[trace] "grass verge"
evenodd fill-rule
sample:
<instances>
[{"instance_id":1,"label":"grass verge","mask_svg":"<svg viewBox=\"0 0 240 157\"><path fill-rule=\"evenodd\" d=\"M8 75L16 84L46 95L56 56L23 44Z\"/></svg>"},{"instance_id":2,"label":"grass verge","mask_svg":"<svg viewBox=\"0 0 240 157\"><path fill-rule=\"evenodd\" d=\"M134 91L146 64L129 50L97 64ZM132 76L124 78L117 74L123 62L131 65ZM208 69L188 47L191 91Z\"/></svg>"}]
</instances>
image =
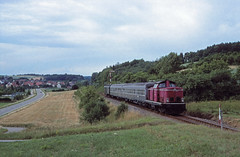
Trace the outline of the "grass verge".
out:
<instances>
[{"instance_id":1,"label":"grass verge","mask_svg":"<svg viewBox=\"0 0 240 157\"><path fill-rule=\"evenodd\" d=\"M2 128L1 129L1 125L0 128L0 134L3 134L9 130Z\"/></svg>"},{"instance_id":2,"label":"grass verge","mask_svg":"<svg viewBox=\"0 0 240 157\"><path fill-rule=\"evenodd\" d=\"M188 114L195 116L211 119L216 120L218 119L219 109L219 104L221 104L221 109L223 113L223 121L235 127L236 127L240 128L240 101L238 100L229 100L227 101L212 101L200 102L196 102L188 103L187 106L187 110Z\"/></svg>"},{"instance_id":3,"label":"grass verge","mask_svg":"<svg viewBox=\"0 0 240 157\"><path fill-rule=\"evenodd\" d=\"M70 135L61 137L59 136L45 139L37 139L28 141L12 143L0 143L0 151L3 156L36 156L36 154L39 156L171 156L239 156L240 152L240 138L239 133L221 132L221 131L203 126L199 126L186 124L166 123L162 123L153 126L145 125L139 128L134 128L127 130L116 130L103 132L82 134L78 135Z\"/></svg>"},{"instance_id":4,"label":"grass verge","mask_svg":"<svg viewBox=\"0 0 240 157\"><path fill-rule=\"evenodd\" d=\"M0 105L0 109L5 107L9 105L10 104L12 103L10 102L1 102Z\"/></svg>"},{"instance_id":5,"label":"grass verge","mask_svg":"<svg viewBox=\"0 0 240 157\"><path fill-rule=\"evenodd\" d=\"M109 131L130 129L142 127L146 125L153 126L153 125L166 124L172 124L172 122L162 120L158 118L148 117L150 118L141 118L137 120L129 121L121 121L117 123L112 123L102 122L98 124L93 125L87 124L65 128L42 127L36 127L38 128L33 127L21 132L17 133L4 134L0 134L0 138L1 140L8 139L34 139L50 137L55 136L60 136L76 134L81 134L92 133Z\"/></svg>"}]
</instances>

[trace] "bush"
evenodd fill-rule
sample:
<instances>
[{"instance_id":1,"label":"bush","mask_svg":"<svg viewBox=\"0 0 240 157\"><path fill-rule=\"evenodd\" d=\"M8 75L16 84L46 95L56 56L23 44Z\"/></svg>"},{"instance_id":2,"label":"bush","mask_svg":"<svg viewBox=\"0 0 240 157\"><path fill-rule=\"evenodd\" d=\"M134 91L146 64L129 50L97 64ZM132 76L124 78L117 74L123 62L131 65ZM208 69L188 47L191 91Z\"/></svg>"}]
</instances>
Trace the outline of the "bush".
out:
<instances>
[{"instance_id":1,"label":"bush","mask_svg":"<svg viewBox=\"0 0 240 157\"><path fill-rule=\"evenodd\" d=\"M27 96L31 95L31 91L29 89L27 92Z\"/></svg>"},{"instance_id":2,"label":"bush","mask_svg":"<svg viewBox=\"0 0 240 157\"><path fill-rule=\"evenodd\" d=\"M73 85L72 88L72 90L75 90L80 88L76 85Z\"/></svg>"},{"instance_id":3,"label":"bush","mask_svg":"<svg viewBox=\"0 0 240 157\"><path fill-rule=\"evenodd\" d=\"M120 116L121 115L128 110L128 105L124 103L121 103L118 107L116 113L115 112L115 117L117 120Z\"/></svg>"},{"instance_id":4,"label":"bush","mask_svg":"<svg viewBox=\"0 0 240 157\"><path fill-rule=\"evenodd\" d=\"M10 102L13 101L9 98L0 98L0 102Z\"/></svg>"},{"instance_id":5,"label":"bush","mask_svg":"<svg viewBox=\"0 0 240 157\"><path fill-rule=\"evenodd\" d=\"M25 97L22 95L16 95L14 98L14 100L21 100Z\"/></svg>"},{"instance_id":6,"label":"bush","mask_svg":"<svg viewBox=\"0 0 240 157\"><path fill-rule=\"evenodd\" d=\"M83 119L87 121L92 124L94 122L102 120L107 116L110 114L109 109L109 108L104 101L100 100L96 102L91 102L84 106Z\"/></svg>"},{"instance_id":7,"label":"bush","mask_svg":"<svg viewBox=\"0 0 240 157\"><path fill-rule=\"evenodd\" d=\"M87 86L89 87L83 87L77 91L80 91L75 93L79 95L76 96L79 96L80 99L79 108L82 108L83 107L91 101L96 102L99 97L100 96L96 93L96 89L92 86Z\"/></svg>"},{"instance_id":8,"label":"bush","mask_svg":"<svg viewBox=\"0 0 240 157\"><path fill-rule=\"evenodd\" d=\"M56 89L52 90L52 92L61 92L66 90L63 89Z\"/></svg>"},{"instance_id":9,"label":"bush","mask_svg":"<svg viewBox=\"0 0 240 157\"><path fill-rule=\"evenodd\" d=\"M82 116L84 120L85 120L92 124L94 122L102 120L107 116L110 114L109 109L109 108L102 97L100 97L96 90L93 86L87 86L89 87L84 87L79 90L79 92L76 92L77 96L79 96L80 100L80 102L79 107L84 109Z\"/></svg>"}]
</instances>

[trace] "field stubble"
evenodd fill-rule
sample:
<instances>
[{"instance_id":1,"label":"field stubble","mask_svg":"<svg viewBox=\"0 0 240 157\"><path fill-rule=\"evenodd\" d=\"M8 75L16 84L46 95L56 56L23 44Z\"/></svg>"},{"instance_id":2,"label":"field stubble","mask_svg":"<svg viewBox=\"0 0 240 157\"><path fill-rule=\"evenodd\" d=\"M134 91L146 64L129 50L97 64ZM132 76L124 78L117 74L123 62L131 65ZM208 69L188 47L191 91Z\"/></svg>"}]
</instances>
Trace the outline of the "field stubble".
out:
<instances>
[{"instance_id":1,"label":"field stubble","mask_svg":"<svg viewBox=\"0 0 240 157\"><path fill-rule=\"evenodd\" d=\"M45 98L38 102L28 107L18 111L16 113L8 115L5 116L0 119L0 124L6 126L25 126L46 127L60 127L60 128L64 127L68 127L74 125L79 124L79 114L77 106L73 99L73 91L68 91L70 92L56 92L48 93L48 94Z\"/></svg>"}]
</instances>

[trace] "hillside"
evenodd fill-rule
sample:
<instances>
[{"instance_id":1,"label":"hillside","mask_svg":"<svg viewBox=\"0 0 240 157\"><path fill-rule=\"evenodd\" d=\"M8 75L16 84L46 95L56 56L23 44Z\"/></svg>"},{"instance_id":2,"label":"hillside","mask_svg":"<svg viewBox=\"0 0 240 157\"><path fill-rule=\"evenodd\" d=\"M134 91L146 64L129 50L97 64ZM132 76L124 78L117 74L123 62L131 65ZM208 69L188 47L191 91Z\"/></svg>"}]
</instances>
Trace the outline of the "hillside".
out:
<instances>
[{"instance_id":1,"label":"hillside","mask_svg":"<svg viewBox=\"0 0 240 157\"><path fill-rule=\"evenodd\" d=\"M210 46L205 49L194 52L187 52L184 54L171 53L153 62L145 61L143 59L139 60L134 60L130 62L129 61L121 64L117 64L106 68L98 73L93 73L92 78L93 84L100 86L109 83L109 71L115 71L112 74L112 83L144 82L151 80L169 79L175 81L179 86L183 87L186 101L218 100L239 99L240 91L240 67L239 69L240 61L240 42L236 42L234 43L223 43L216 45Z\"/></svg>"},{"instance_id":2,"label":"hillside","mask_svg":"<svg viewBox=\"0 0 240 157\"><path fill-rule=\"evenodd\" d=\"M207 58L208 60L214 58L221 59L228 63L232 65L239 65L240 63L240 42L237 42L233 43L222 43L217 45L213 45L206 48L207 49L200 50L196 52L188 52L184 54L184 63L193 62L195 62Z\"/></svg>"}]
</instances>

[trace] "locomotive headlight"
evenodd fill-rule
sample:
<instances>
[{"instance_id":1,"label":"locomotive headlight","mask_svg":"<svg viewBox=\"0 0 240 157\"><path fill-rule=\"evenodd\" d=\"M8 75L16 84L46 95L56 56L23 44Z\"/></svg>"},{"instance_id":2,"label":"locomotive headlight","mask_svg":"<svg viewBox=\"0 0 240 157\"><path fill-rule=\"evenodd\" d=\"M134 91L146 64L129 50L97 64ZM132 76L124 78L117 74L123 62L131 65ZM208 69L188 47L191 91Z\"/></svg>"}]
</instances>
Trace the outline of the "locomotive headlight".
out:
<instances>
[{"instance_id":1,"label":"locomotive headlight","mask_svg":"<svg viewBox=\"0 0 240 157\"><path fill-rule=\"evenodd\" d=\"M183 98L181 100L184 104L184 98Z\"/></svg>"},{"instance_id":2,"label":"locomotive headlight","mask_svg":"<svg viewBox=\"0 0 240 157\"><path fill-rule=\"evenodd\" d=\"M166 100L167 104L169 102L169 98L167 98Z\"/></svg>"}]
</instances>

